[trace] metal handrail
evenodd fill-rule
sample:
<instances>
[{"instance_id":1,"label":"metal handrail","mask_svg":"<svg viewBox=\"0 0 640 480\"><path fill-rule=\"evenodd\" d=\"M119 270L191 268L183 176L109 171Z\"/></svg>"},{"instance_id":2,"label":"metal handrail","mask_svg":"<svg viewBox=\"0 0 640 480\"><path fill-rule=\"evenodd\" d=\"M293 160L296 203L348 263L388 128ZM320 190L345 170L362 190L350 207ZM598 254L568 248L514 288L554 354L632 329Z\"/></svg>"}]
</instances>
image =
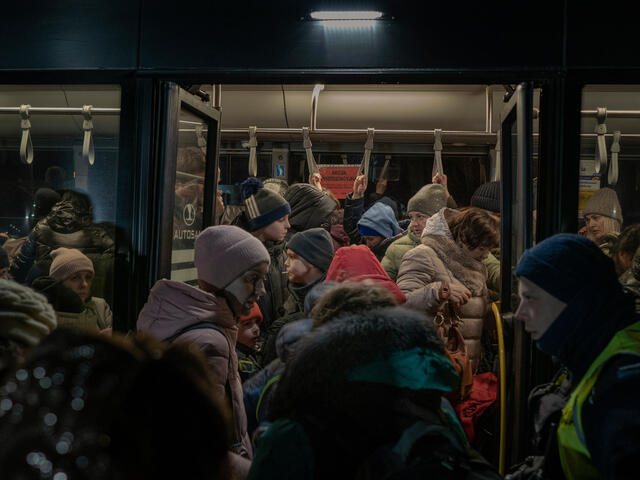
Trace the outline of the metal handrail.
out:
<instances>
[{"instance_id":1,"label":"metal handrail","mask_svg":"<svg viewBox=\"0 0 640 480\"><path fill-rule=\"evenodd\" d=\"M83 115L83 107L29 107L29 114L71 115ZM121 108L99 108L91 107L91 115L115 115L120 114ZM20 107L0 107L0 114L20 114Z\"/></svg>"}]
</instances>

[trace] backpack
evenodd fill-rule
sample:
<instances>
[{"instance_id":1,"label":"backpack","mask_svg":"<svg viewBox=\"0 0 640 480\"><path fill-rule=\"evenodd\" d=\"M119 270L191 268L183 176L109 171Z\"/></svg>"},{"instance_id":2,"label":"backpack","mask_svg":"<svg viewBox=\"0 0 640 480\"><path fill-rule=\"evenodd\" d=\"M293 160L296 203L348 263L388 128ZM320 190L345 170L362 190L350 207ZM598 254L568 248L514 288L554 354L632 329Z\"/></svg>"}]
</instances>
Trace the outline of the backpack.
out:
<instances>
[{"instance_id":1,"label":"backpack","mask_svg":"<svg viewBox=\"0 0 640 480\"><path fill-rule=\"evenodd\" d=\"M496 480L501 478L495 469L478 454L463 444L452 430L442 425L430 424L423 421L418 421L404 430L397 442L380 447L364 460L360 465L355 476L355 480L403 480L428 478L435 480L447 479L466 480Z\"/></svg>"}]
</instances>

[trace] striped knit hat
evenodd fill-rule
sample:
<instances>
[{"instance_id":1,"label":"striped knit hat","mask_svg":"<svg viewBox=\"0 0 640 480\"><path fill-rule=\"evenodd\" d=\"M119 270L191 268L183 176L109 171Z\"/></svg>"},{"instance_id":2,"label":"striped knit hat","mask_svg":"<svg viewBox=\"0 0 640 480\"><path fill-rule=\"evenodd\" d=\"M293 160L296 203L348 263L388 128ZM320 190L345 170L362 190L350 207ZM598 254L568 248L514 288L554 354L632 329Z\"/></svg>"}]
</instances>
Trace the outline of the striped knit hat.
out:
<instances>
[{"instance_id":1,"label":"striped knit hat","mask_svg":"<svg viewBox=\"0 0 640 480\"><path fill-rule=\"evenodd\" d=\"M241 195L245 208L246 215L249 220L249 231L253 232L267 226L292 212L289 203L279 194L269 189L263 187L262 183L258 178L250 177L241 184Z\"/></svg>"}]
</instances>

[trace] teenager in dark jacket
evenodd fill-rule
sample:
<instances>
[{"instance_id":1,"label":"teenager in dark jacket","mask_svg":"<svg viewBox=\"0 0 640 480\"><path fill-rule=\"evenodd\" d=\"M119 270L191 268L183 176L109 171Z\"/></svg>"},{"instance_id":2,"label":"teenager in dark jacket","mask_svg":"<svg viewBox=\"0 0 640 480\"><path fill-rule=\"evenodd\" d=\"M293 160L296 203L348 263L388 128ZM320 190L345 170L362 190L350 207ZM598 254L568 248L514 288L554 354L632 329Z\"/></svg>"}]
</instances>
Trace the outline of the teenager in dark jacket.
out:
<instances>
[{"instance_id":1,"label":"teenager in dark jacket","mask_svg":"<svg viewBox=\"0 0 640 480\"><path fill-rule=\"evenodd\" d=\"M304 317L304 306L305 298L310 290L316 285L324 281L334 254L333 245L329 232L322 228L314 228L294 234L287 244L287 259L285 263L289 282L288 287L290 295L285 305L287 314L279 318L268 327L262 358L262 362L266 364L276 358L275 343L276 336L283 325Z\"/></svg>"},{"instance_id":2,"label":"teenager in dark jacket","mask_svg":"<svg viewBox=\"0 0 640 480\"><path fill-rule=\"evenodd\" d=\"M254 177L250 177L241 184L241 194L245 209L244 216L246 223L243 227L256 238L261 241L269 253L271 261L265 284L266 294L258 300L258 304L263 316L263 332L277 319L285 314L284 304L288 295L285 267L286 254L284 241L290 227L289 218L291 207L285 199L273 190L264 187L261 181Z\"/></svg>"}]
</instances>

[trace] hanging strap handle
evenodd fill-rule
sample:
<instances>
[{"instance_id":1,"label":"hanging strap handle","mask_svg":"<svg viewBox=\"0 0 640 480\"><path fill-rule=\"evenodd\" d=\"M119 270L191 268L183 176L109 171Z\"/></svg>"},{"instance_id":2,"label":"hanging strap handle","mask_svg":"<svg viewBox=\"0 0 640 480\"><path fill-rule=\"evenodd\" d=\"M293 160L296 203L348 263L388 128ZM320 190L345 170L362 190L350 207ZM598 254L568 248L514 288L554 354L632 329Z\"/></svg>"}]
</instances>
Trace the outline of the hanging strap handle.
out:
<instances>
[{"instance_id":1,"label":"hanging strap handle","mask_svg":"<svg viewBox=\"0 0 640 480\"><path fill-rule=\"evenodd\" d=\"M23 163L32 164L33 160L33 148L30 129L31 129L31 124L29 118L29 110L31 106L27 104L23 104L20 108L21 126L22 135L20 145L20 158Z\"/></svg>"},{"instance_id":2,"label":"hanging strap handle","mask_svg":"<svg viewBox=\"0 0 640 480\"><path fill-rule=\"evenodd\" d=\"M256 177L257 175L257 126L248 126L249 140L249 159L248 170L249 176Z\"/></svg>"},{"instance_id":3,"label":"hanging strap handle","mask_svg":"<svg viewBox=\"0 0 640 480\"><path fill-rule=\"evenodd\" d=\"M303 146L305 150L306 154L307 165L309 173L309 180L315 174L319 174L319 168L314 158L312 150L312 143L310 139L309 132L309 127L302 127L303 139Z\"/></svg>"},{"instance_id":4,"label":"hanging strap handle","mask_svg":"<svg viewBox=\"0 0 640 480\"><path fill-rule=\"evenodd\" d=\"M94 165L95 159L95 152L93 134L93 126L91 108L92 110L92 105L84 105L82 111L83 118L84 118L82 127L84 132L82 154L83 160L87 160L90 165Z\"/></svg>"},{"instance_id":5,"label":"hanging strap handle","mask_svg":"<svg viewBox=\"0 0 640 480\"><path fill-rule=\"evenodd\" d=\"M611 161L608 172L608 185L614 186L617 184L619 176L619 164L618 166L620 148L621 132L619 131L614 131L613 136L613 142L611 148Z\"/></svg>"},{"instance_id":6,"label":"hanging strap handle","mask_svg":"<svg viewBox=\"0 0 640 480\"><path fill-rule=\"evenodd\" d=\"M358 175L364 175L368 179L370 160L372 149L373 151L375 128L367 128L367 138L365 143L364 150L363 158L358 171Z\"/></svg>"},{"instance_id":7,"label":"hanging strap handle","mask_svg":"<svg viewBox=\"0 0 640 480\"><path fill-rule=\"evenodd\" d=\"M501 181L501 166L502 162L501 151L502 146L501 137L501 128L498 128L496 132L495 158L495 169L493 175L492 181Z\"/></svg>"},{"instance_id":8,"label":"hanging strap handle","mask_svg":"<svg viewBox=\"0 0 640 480\"><path fill-rule=\"evenodd\" d=\"M607 132L607 128L605 123L607 115L607 111L606 107L598 107L596 116L597 122L595 132L597 135L597 140L595 156L595 173L599 173L606 170L607 166L607 153L605 135Z\"/></svg>"},{"instance_id":9,"label":"hanging strap handle","mask_svg":"<svg viewBox=\"0 0 640 480\"><path fill-rule=\"evenodd\" d=\"M197 124L194 128L198 146L205 155L206 155L206 149L207 145L206 144L207 142L204 136L204 133L202 124Z\"/></svg>"},{"instance_id":10,"label":"hanging strap handle","mask_svg":"<svg viewBox=\"0 0 640 480\"><path fill-rule=\"evenodd\" d=\"M434 129L434 142L433 146L434 154L434 161L432 171L432 178L437 174L444 175L443 167L442 162L442 152L443 148L441 139L442 133L442 129Z\"/></svg>"}]
</instances>

